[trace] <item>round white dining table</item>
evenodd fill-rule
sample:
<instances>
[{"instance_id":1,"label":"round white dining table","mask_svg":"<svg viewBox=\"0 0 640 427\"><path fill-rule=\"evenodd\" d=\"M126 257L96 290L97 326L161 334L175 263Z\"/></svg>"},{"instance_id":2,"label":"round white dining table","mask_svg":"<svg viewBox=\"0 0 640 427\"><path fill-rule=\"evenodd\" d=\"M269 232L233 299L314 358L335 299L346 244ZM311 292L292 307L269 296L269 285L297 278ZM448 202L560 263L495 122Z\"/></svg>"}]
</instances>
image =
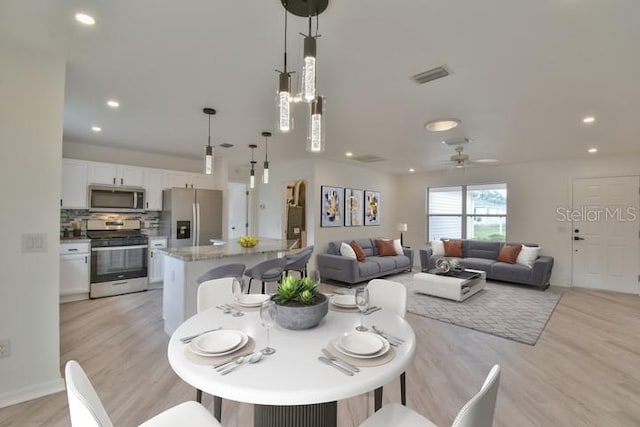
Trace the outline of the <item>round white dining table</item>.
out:
<instances>
[{"instance_id":1,"label":"round white dining table","mask_svg":"<svg viewBox=\"0 0 640 427\"><path fill-rule=\"evenodd\" d=\"M398 378L407 368L413 360L416 352L416 341L414 331L404 319L393 312L384 309L365 316L365 326L370 328L374 325L406 342L393 348L396 357L381 366L360 367L360 372L350 376L318 360L322 350L334 338L346 333L354 332L360 321L360 314L335 311L330 310L318 326L311 329L298 331L285 329L276 324L271 328L270 346L277 350L274 354L263 357L260 362L243 366L226 375L222 375L210 366L192 362L187 356L185 347L180 338L218 327L243 331L256 341L255 351L266 347L266 330L261 326L259 311L246 311L243 317L235 317L214 307L197 314L187 320L172 334L168 346L168 359L171 367L182 380L196 388L219 398L254 404L254 426L288 425L286 419L306 420L305 427L310 427L315 424L335 425L336 402L376 389Z\"/></svg>"}]
</instances>

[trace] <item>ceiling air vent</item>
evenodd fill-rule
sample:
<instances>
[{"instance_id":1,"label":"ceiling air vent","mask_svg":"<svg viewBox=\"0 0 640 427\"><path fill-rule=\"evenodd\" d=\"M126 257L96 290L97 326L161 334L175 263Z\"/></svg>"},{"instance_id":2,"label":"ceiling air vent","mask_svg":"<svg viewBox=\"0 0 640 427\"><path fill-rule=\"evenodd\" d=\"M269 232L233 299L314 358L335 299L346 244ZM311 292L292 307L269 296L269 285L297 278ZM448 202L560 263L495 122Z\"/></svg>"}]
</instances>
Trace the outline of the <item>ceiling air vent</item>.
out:
<instances>
[{"instance_id":1,"label":"ceiling air vent","mask_svg":"<svg viewBox=\"0 0 640 427\"><path fill-rule=\"evenodd\" d=\"M438 79L448 76L450 73L445 66L440 66L415 75L410 78L418 84L422 84Z\"/></svg>"},{"instance_id":2,"label":"ceiling air vent","mask_svg":"<svg viewBox=\"0 0 640 427\"><path fill-rule=\"evenodd\" d=\"M387 160L387 159L380 157L372 155L359 155L361 156L355 156L350 158L353 160L367 163L371 163L383 161Z\"/></svg>"},{"instance_id":3,"label":"ceiling air vent","mask_svg":"<svg viewBox=\"0 0 640 427\"><path fill-rule=\"evenodd\" d=\"M226 143L219 144L220 147L225 148L230 148L234 146L233 144L227 143Z\"/></svg>"}]
</instances>

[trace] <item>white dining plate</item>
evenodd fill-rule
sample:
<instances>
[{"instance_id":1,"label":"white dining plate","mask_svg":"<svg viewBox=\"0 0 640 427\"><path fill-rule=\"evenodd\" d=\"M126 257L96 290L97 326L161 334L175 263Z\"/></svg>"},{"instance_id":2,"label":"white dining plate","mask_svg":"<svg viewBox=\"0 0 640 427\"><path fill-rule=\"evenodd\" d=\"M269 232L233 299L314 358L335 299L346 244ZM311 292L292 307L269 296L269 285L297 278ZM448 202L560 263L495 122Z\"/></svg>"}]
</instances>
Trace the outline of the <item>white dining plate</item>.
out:
<instances>
[{"instance_id":1,"label":"white dining plate","mask_svg":"<svg viewBox=\"0 0 640 427\"><path fill-rule=\"evenodd\" d=\"M350 353L357 355L369 355L377 353L384 348L384 343L378 335L366 332L351 332L353 333L348 333L342 336L338 342L339 346Z\"/></svg>"},{"instance_id":2,"label":"white dining plate","mask_svg":"<svg viewBox=\"0 0 640 427\"><path fill-rule=\"evenodd\" d=\"M263 302L269 299L269 295L261 294L244 294L237 302L238 305L246 307L256 307L262 305Z\"/></svg>"},{"instance_id":3,"label":"white dining plate","mask_svg":"<svg viewBox=\"0 0 640 427\"><path fill-rule=\"evenodd\" d=\"M225 355L235 351L243 347L248 341L248 337L244 332L236 330L218 330L204 334L190 342L190 350L196 354L209 357Z\"/></svg>"},{"instance_id":4,"label":"white dining plate","mask_svg":"<svg viewBox=\"0 0 640 427\"><path fill-rule=\"evenodd\" d=\"M335 349L340 352L346 355L354 358L367 359L379 357L385 355L389 351L391 347L388 341L385 339L376 335L374 335L375 338L379 338L382 342L382 348L378 351L374 353L366 355L362 354L353 353L349 351L342 346L340 342L343 336L336 337L333 342ZM354 332L356 333L363 334L363 332Z\"/></svg>"},{"instance_id":5,"label":"white dining plate","mask_svg":"<svg viewBox=\"0 0 640 427\"><path fill-rule=\"evenodd\" d=\"M333 304L339 307L348 308L356 308L355 295L350 294L346 294L348 295L334 295L331 301Z\"/></svg>"}]
</instances>

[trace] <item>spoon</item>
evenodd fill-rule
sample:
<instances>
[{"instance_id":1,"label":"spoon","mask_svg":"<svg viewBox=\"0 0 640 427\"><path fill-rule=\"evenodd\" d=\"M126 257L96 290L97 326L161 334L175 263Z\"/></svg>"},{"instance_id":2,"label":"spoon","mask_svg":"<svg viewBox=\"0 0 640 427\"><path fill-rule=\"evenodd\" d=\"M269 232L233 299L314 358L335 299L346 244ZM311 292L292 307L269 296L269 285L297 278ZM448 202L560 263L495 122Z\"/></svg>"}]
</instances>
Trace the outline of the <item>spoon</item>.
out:
<instances>
[{"instance_id":1,"label":"spoon","mask_svg":"<svg viewBox=\"0 0 640 427\"><path fill-rule=\"evenodd\" d=\"M228 368L233 365L238 364L238 365L243 363L244 361L249 359L254 353L252 352L238 357L230 361L215 365L211 366L215 369L219 371L222 371Z\"/></svg>"},{"instance_id":2,"label":"spoon","mask_svg":"<svg viewBox=\"0 0 640 427\"><path fill-rule=\"evenodd\" d=\"M245 362L232 367L222 372L221 371L221 375L225 375L229 373L242 366L249 364L254 364L258 362L262 359L263 354L260 350L259 352L255 353L246 361Z\"/></svg>"}]
</instances>

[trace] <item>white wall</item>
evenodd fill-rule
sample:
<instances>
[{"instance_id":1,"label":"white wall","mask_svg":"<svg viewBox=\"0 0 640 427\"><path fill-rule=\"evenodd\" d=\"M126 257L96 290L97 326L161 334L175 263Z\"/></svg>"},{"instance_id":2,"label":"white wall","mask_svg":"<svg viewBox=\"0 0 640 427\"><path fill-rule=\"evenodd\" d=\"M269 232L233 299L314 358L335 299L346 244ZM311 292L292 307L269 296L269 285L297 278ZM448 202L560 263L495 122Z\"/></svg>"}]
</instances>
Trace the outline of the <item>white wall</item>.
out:
<instances>
[{"instance_id":1,"label":"white wall","mask_svg":"<svg viewBox=\"0 0 640 427\"><path fill-rule=\"evenodd\" d=\"M55 56L0 41L0 180L3 184L0 190L0 224L4 224L0 246L0 339L11 338L11 357L0 359L0 407L26 400L63 389L59 356L59 211L65 70L65 59L61 56ZM21 253L21 237L23 233L44 233L47 239L46 251L37 253Z\"/></svg>"},{"instance_id":2,"label":"white wall","mask_svg":"<svg viewBox=\"0 0 640 427\"><path fill-rule=\"evenodd\" d=\"M404 175L398 179L399 205L398 220L408 224L405 242L417 250L425 247L426 236L425 191L429 187L468 184L474 184L506 182L508 187L508 207L507 240L537 243L543 248L541 253L555 257L555 263L550 283L569 286L572 280L571 262L572 258L572 230L571 223L558 222L556 211L557 207L571 207L572 181L576 178L635 175L640 175L640 155L628 155L623 157L602 157L596 156L584 159L528 163L504 166L469 168L462 170L411 175ZM419 263L418 256L415 263Z\"/></svg>"}]
</instances>

